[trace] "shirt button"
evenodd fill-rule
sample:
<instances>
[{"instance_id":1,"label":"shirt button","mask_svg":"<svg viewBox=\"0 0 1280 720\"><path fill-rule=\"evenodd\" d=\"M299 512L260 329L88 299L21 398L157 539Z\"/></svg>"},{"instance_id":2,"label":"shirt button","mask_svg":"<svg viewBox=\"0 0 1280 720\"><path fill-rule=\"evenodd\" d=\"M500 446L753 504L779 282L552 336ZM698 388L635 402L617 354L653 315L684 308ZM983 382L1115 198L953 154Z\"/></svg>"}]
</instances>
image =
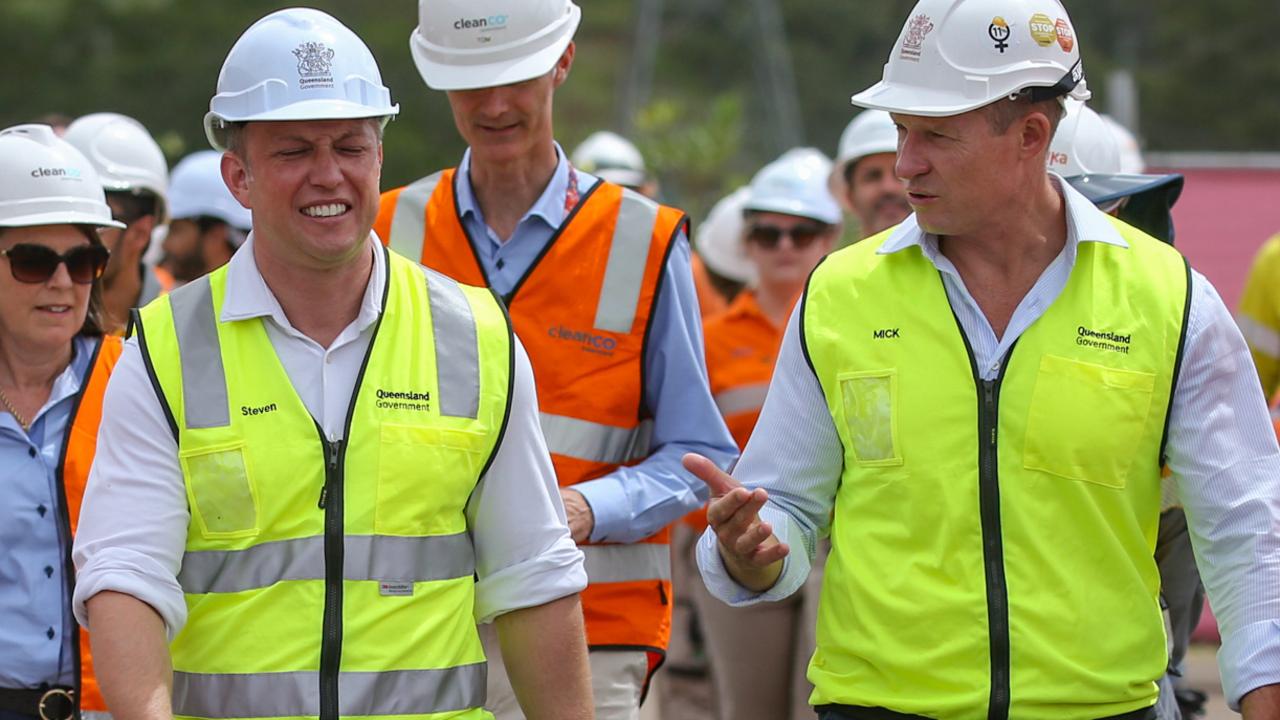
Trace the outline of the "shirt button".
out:
<instances>
[{"instance_id":1,"label":"shirt button","mask_svg":"<svg viewBox=\"0 0 1280 720\"><path fill-rule=\"evenodd\" d=\"M55 636L55 632L53 628L51 626L49 629L48 627L46 634L48 638L52 640Z\"/></svg>"},{"instance_id":2,"label":"shirt button","mask_svg":"<svg viewBox=\"0 0 1280 720\"><path fill-rule=\"evenodd\" d=\"M35 458L37 454L37 451L33 448L28 448L28 451L29 457Z\"/></svg>"},{"instance_id":3,"label":"shirt button","mask_svg":"<svg viewBox=\"0 0 1280 720\"><path fill-rule=\"evenodd\" d=\"M505 260L500 258L496 261L496 266L498 270L502 270L505 266Z\"/></svg>"},{"instance_id":4,"label":"shirt button","mask_svg":"<svg viewBox=\"0 0 1280 720\"><path fill-rule=\"evenodd\" d=\"M37 507L37 511L42 518L47 512L47 508L43 505L40 505Z\"/></svg>"},{"instance_id":5,"label":"shirt button","mask_svg":"<svg viewBox=\"0 0 1280 720\"><path fill-rule=\"evenodd\" d=\"M54 570L53 566L45 566L44 570L47 577L52 577Z\"/></svg>"}]
</instances>

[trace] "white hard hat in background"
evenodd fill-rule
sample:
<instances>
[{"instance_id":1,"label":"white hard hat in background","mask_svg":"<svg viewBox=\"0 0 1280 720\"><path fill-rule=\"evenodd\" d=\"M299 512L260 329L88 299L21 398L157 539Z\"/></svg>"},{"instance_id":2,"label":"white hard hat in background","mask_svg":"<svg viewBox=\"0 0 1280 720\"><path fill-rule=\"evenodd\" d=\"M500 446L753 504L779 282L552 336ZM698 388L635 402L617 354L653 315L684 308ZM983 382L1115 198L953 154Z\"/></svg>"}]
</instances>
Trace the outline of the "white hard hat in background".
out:
<instances>
[{"instance_id":1,"label":"white hard hat in background","mask_svg":"<svg viewBox=\"0 0 1280 720\"><path fill-rule=\"evenodd\" d=\"M463 90L502 86L535 78L551 71L572 39L581 19L581 9L570 0L419 0L419 24L409 37L413 60L426 84L435 90Z\"/></svg>"},{"instance_id":2,"label":"white hard hat in background","mask_svg":"<svg viewBox=\"0 0 1280 720\"><path fill-rule=\"evenodd\" d=\"M52 128L46 125L28 124L16 126L0 131L0 227L20 227L65 224L123 228L123 224L113 220L100 179L88 159L73 146L56 136Z\"/></svg>"},{"instance_id":3,"label":"white hard hat in background","mask_svg":"<svg viewBox=\"0 0 1280 720\"><path fill-rule=\"evenodd\" d=\"M884 68L883 80L851 98L854 105L919 116L949 116L968 112L1029 88L1033 100L1067 96L1083 101L1089 98L1073 24L1059 0L920 0L911 12Z\"/></svg>"},{"instance_id":4,"label":"white hard hat in background","mask_svg":"<svg viewBox=\"0 0 1280 720\"><path fill-rule=\"evenodd\" d=\"M1117 174L1121 172L1120 150L1114 134L1099 114L1080 101L1071 100L1066 103L1066 111L1050 146L1047 164L1049 170L1067 178L1089 174Z\"/></svg>"},{"instance_id":5,"label":"white hard hat in background","mask_svg":"<svg viewBox=\"0 0 1280 720\"><path fill-rule=\"evenodd\" d=\"M571 163L578 168L615 184L630 188L639 188L647 181L646 165L641 154L636 146L621 136L608 131L599 131L591 135L573 150L570 156Z\"/></svg>"},{"instance_id":6,"label":"white hard hat in background","mask_svg":"<svg viewBox=\"0 0 1280 720\"><path fill-rule=\"evenodd\" d=\"M255 121L322 120L381 118L385 122L398 113L398 106L392 103L389 89L383 86L380 71L370 50L356 34L327 13L307 8L292 8L271 13L251 25L231 48L223 64L205 122L206 134L214 149L225 150L224 131L227 123Z\"/></svg>"},{"instance_id":7,"label":"white hard hat in background","mask_svg":"<svg viewBox=\"0 0 1280 720\"><path fill-rule=\"evenodd\" d=\"M848 184L846 180L847 168L868 155L897 152L897 128L889 114L882 110L865 110L857 115L846 127L840 138L837 157L828 179L829 190L846 210L852 209L847 206Z\"/></svg>"},{"instance_id":8,"label":"white hard hat in background","mask_svg":"<svg viewBox=\"0 0 1280 720\"><path fill-rule=\"evenodd\" d=\"M224 182L221 172L221 153L208 150L196 152L185 157L173 168L171 188L172 219L191 219L204 216L216 218L235 228L246 231L252 229L252 218L251 211L243 207L234 197Z\"/></svg>"},{"instance_id":9,"label":"white hard hat in background","mask_svg":"<svg viewBox=\"0 0 1280 720\"><path fill-rule=\"evenodd\" d=\"M77 148L92 163L105 190L114 192L151 193L157 197L157 225L164 225L167 221L168 167L162 150L144 126L133 118L116 113L104 112L86 115L75 120L67 128L63 138Z\"/></svg>"},{"instance_id":10,"label":"white hard hat in background","mask_svg":"<svg viewBox=\"0 0 1280 720\"><path fill-rule=\"evenodd\" d=\"M811 148L798 148L789 151L778 159L761 169L753 178L749 186L750 191L744 210L782 213L816 220L829 224L838 224L842 218L841 210L826 184L832 164L821 152Z\"/></svg>"},{"instance_id":11,"label":"white hard hat in background","mask_svg":"<svg viewBox=\"0 0 1280 720\"><path fill-rule=\"evenodd\" d=\"M719 275L739 283L754 284L757 271L745 253L744 241L745 225L743 210L750 193L749 188L744 186L718 201L712 208L704 222L697 225L695 231L695 242L697 250L709 269Z\"/></svg>"},{"instance_id":12,"label":"white hard hat in background","mask_svg":"<svg viewBox=\"0 0 1280 720\"><path fill-rule=\"evenodd\" d=\"M1108 115L1104 114L1100 116L1115 136L1118 144L1120 156L1121 172L1131 174L1139 174L1145 172L1146 165L1141 153L1140 144L1136 135L1118 121Z\"/></svg>"}]
</instances>

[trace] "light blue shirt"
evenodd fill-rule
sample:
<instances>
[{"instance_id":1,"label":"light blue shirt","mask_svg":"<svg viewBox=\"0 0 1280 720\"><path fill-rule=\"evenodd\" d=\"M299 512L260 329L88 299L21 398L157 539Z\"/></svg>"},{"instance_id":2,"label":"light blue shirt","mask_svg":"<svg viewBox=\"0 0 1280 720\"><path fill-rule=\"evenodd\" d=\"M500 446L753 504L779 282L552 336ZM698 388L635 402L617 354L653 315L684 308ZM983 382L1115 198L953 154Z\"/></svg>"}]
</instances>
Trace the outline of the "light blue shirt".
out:
<instances>
[{"instance_id":1,"label":"light blue shirt","mask_svg":"<svg viewBox=\"0 0 1280 720\"><path fill-rule=\"evenodd\" d=\"M0 504L0 688L33 688L46 684L72 685L75 675L75 656L72 643L77 641L73 630L65 562L71 539L64 535L57 476L66 429L97 340L77 336L73 344L73 357L67 369L55 380L50 397L33 420L29 433L24 433L14 416L0 409L0 485L4 490L4 500Z\"/></svg>"},{"instance_id":2,"label":"light blue shirt","mask_svg":"<svg viewBox=\"0 0 1280 720\"><path fill-rule=\"evenodd\" d=\"M1219 656L1225 697L1233 709L1248 690L1280 682L1280 479L1280 453L1246 344L1217 292L1202 275L1193 272L1185 351L1170 415L1167 456L1188 521L1198 564L1224 639ZM699 566L710 592L733 606L784 598L799 589L809 572L817 538L829 532L833 504L843 467L843 448L820 385L804 357L795 311L788 326L761 417L733 475L746 487L766 487L771 497L760 515L791 550L777 584L763 594L754 594L735 583L725 570L710 529L700 540L697 551ZM998 337L952 263L940 250L937 237L922 232L912 215L884 242L880 254L919 249L940 272L946 291L984 380L993 380L1013 344L1061 295L1074 267L1080 242L1096 242L1128 247L1106 217L1068 184L1058 183L1066 202L1068 234L1064 249L1047 268L1016 309L1003 336Z\"/></svg>"},{"instance_id":3,"label":"light blue shirt","mask_svg":"<svg viewBox=\"0 0 1280 720\"><path fill-rule=\"evenodd\" d=\"M737 457L737 449L710 394L705 363L700 314L692 278L690 245L682 231L667 262L655 307L645 359L645 402L654 420L651 455L635 466L623 467L603 477L572 486L590 503L595 520L591 541L634 542L649 536L687 513L700 507L708 498L707 486L683 469L680 458L689 451L705 455L725 468ZM565 200L569 185L569 163L557 143L559 163L546 189L517 225L515 231L505 244L486 223L469 182L470 150L465 154L457 172L457 202L464 226L476 245L475 251L493 289L506 296L534 263L565 219ZM582 197L597 183L598 179L575 168Z\"/></svg>"}]
</instances>

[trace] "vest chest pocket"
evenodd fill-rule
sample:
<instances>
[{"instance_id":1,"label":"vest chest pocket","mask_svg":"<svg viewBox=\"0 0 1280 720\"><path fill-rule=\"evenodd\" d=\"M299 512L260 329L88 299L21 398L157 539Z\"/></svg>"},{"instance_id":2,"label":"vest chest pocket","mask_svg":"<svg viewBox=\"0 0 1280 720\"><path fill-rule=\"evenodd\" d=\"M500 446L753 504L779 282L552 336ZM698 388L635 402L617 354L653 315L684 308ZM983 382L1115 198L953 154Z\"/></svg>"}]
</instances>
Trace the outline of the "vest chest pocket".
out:
<instances>
[{"instance_id":1,"label":"vest chest pocket","mask_svg":"<svg viewBox=\"0 0 1280 720\"><path fill-rule=\"evenodd\" d=\"M462 532L463 528L459 519L478 477L487 437L484 432L385 423L381 426L378 460L377 488L374 527L377 534L412 536Z\"/></svg>"},{"instance_id":2,"label":"vest chest pocket","mask_svg":"<svg viewBox=\"0 0 1280 720\"><path fill-rule=\"evenodd\" d=\"M1024 451L1024 467L1064 478L1120 489L1124 488L1147 424L1156 377L1154 373L1120 369L1048 355L1042 358L1031 399Z\"/></svg>"},{"instance_id":3,"label":"vest chest pocket","mask_svg":"<svg viewBox=\"0 0 1280 720\"><path fill-rule=\"evenodd\" d=\"M229 445L180 453L180 462L184 475L189 504L202 536L207 539L228 539L252 537L258 534L258 500L255 485L244 456L244 442L239 442Z\"/></svg>"},{"instance_id":4,"label":"vest chest pocket","mask_svg":"<svg viewBox=\"0 0 1280 720\"><path fill-rule=\"evenodd\" d=\"M844 421L856 464L867 467L881 467L898 466L903 464L898 435L898 375L896 369L870 371L848 372L838 375Z\"/></svg>"}]
</instances>

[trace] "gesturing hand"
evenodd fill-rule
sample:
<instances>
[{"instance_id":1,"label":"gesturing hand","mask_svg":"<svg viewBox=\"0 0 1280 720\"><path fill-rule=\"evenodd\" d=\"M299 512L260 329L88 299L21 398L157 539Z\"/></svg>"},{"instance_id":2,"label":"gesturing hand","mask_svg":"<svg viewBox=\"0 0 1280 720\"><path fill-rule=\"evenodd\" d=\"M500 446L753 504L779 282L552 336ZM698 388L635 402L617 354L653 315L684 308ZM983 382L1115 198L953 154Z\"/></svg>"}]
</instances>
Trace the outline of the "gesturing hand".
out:
<instances>
[{"instance_id":1,"label":"gesturing hand","mask_svg":"<svg viewBox=\"0 0 1280 720\"><path fill-rule=\"evenodd\" d=\"M572 538L575 542L580 544L588 541L594 528L594 514L589 504L581 493L569 488L561 488L560 492Z\"/></svg>"},{"instance_id":2,"label":"gesturing hand","mask_svg":"<svg viewBox=\"0 0 1280 720\"><path fill-rule=\"evenodd\" d=\"M684 467L707 485L712 493L706 519L717 535L719 552L729 573L738 583L755 592L762 592L775 584L782 570L782 561L789 552L788 546L779 542L769 524L760 520L759 512L769 497L765 489L748 490L708 459L700 455L690 453L683 457Z\"/></svg>"}]
</instances>

